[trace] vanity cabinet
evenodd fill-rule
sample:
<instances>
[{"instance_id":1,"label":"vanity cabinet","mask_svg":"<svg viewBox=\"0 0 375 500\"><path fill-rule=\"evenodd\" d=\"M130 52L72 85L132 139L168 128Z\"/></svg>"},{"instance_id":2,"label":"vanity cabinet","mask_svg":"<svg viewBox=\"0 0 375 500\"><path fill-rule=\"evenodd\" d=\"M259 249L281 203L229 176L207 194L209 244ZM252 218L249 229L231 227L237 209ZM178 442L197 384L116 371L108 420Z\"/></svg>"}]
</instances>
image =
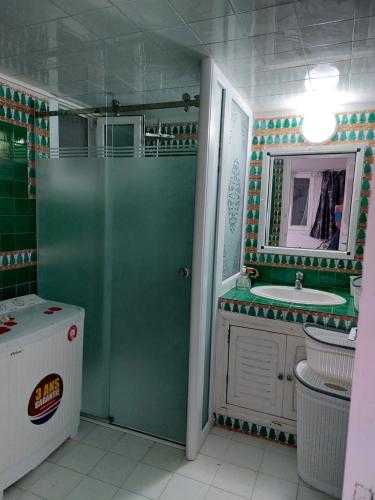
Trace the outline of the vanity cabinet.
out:
<instances>
[{"instance_id":1,"label":"vanity cabinet","mask_svg":"<svg viewBox=\"0 0 375 500\"><path fill-rule=\"evenodd\" d=\"M246 317L244 321L238 320L232 313L222 313L223 317L218 331L216 365L216 413L226 415L260 424L290 431L295 431L296 411L296 389L293 369L299 360L306 358L305 341L301 325L271 320Z\"/></svg>"},{"instance_id":2,"label":"vanity cabinet","mask_svg":"<svg viewBox=\"0 0 375 500\"><path fill-rule=\"evenodd\" d=\"M282 413L283 400L284 372L286 345L286 336L245 327L230 326L228 333L228 356L227 379L227 403L241 407L277 415Z\"/></svg>"}]
</instances>

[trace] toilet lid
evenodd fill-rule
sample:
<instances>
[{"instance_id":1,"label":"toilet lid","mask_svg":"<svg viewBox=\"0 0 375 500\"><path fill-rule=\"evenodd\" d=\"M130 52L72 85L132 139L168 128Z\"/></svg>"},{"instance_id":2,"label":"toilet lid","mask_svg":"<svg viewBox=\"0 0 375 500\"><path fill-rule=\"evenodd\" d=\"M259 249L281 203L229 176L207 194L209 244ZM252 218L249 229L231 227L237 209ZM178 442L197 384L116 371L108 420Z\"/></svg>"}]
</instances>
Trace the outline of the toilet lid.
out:
<instances>
[{"instance_id":1,"label":"toilet lid","mask_svg":"<svg viewBox=\"0 0 375 500\"><path fill-rule=\"evenodd\" d=\"M325 327L317 326L314 324L305 323L304 327L304 331L307 336L316 341L328 345L335 346L351 350L355 350L356 346L356 341L348 339L348 332L341 330Z\"/></svg>"},{"instance_id":2,"label":"toilet lid","mask_svg":"<svg viewBox=\"0 0 375 500\"><path fill-rule=\"evenodd\" d=\"M294 373L297 380L306 387L320 393L336 398L348 401L350 401L351 393L351 382L336 381L338 380L322 376L309 367L307 360L302 360L294 367Z\"/></svg>"}]
</instances>

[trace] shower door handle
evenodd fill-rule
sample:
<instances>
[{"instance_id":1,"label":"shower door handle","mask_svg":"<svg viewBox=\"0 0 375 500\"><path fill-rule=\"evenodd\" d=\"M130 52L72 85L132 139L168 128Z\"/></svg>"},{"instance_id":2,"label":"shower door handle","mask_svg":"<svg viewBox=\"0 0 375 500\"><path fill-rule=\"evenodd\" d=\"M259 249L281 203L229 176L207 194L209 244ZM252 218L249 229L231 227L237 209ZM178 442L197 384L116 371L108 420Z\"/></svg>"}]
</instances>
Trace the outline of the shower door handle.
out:
<instances>
[{"instance_id":1,"label":"shower door handle","mask_svg":"<svg viewBox=\"0 0 375 500\"><path fill-rule=\"evenodd\" d=\"M181 279L187 279L189 277L190 273L189 269L186 267L181 267L178 272L179 275Z\"/></svg>"}]
</instances>

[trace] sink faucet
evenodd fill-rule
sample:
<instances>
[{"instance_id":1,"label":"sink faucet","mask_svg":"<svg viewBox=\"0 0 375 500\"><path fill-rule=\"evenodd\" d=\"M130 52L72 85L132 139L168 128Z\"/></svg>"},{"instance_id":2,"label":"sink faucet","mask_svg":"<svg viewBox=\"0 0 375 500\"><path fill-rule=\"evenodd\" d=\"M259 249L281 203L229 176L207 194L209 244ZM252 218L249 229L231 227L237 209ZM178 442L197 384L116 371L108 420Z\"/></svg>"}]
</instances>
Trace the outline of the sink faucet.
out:
<instances>
[{"instance_id":1,"label":"sink faucet","mask_svg":"<svg viewBox=\"0 0 375 500\"><path fill-rule=\"evenodd\" d=\"M302 281L304 276L302 272L297 272L296 274L295 289L298 290L302 290Z\"/></svg>"}]
</instances>

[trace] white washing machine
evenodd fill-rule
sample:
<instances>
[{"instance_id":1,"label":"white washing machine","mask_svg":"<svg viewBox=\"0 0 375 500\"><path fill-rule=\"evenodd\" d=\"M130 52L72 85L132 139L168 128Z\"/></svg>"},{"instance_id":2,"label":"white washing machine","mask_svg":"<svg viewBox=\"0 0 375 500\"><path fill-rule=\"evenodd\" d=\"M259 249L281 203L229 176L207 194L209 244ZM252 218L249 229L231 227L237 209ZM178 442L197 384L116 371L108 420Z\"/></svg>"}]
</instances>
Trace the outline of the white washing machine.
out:
<instances>
[{"instance_id":1,"label":"white washing machine","mask_svg":"<svg viewBox=\"0 0 375 500\"><path fill-rule=\"evenodd\" d=\"M82 361L84 322L84 310L80 307L44 300L34 294L0 302L0 500L4 489L16 481L39 464L70 436L74 436L78 430L81 401Z\"/></svg>"}]
</instances>

